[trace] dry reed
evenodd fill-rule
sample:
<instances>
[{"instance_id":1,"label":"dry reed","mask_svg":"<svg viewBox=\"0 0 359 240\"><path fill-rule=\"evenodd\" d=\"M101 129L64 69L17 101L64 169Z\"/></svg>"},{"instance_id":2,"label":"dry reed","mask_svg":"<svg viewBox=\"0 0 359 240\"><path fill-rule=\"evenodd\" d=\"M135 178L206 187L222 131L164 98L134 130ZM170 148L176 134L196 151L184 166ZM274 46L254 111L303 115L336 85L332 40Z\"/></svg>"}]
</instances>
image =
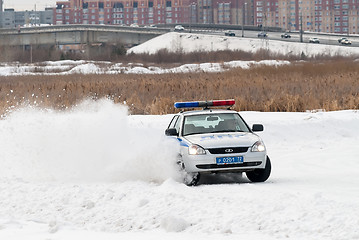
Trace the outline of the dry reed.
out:
<instances>
[{"instance_id":1,"label":"dry reed","mask_svg":"<svg viewBox=\"0 0 359 240\"><path fill-rule=\"evenodd\" d=\"M54 76L22 76L0 77L0 113L4 114L8 109L15 108L23 104L27 104L58 109L64 109L69 108L82 101L89 98L95 99L106 98L112 99L116 104L126 102L133 114L164 114L177 112L172 105L175 101L235 98L236 102L234 109L242 111L287 111L294 112L318 109L323 109L327 111L349 109L359 109L359 62L342 60L320 63L311 62L303 63L294 63L290 65L278 67L264 66L244 70L240 68L218 73L163 74L159 75L126 74L110 75L76 75Z\"/></svg>"}]
</instances>

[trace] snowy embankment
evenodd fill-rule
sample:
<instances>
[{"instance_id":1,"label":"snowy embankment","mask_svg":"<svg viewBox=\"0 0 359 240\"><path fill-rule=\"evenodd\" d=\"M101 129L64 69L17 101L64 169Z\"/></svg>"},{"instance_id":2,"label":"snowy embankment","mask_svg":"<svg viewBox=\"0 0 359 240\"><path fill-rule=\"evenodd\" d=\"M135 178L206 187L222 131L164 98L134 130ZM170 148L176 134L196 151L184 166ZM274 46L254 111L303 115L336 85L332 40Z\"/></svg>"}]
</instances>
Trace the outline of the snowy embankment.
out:
<instances>
[{"instance_id":1,"label":"snowy embankment","mask_svg":"<svg viewBox=\"0 0 359 240\"><path fill-rule=\"evenodd\" d=\"M321 44L317 44L294 42L274 40L253 38L249 38L231 37L214 35L170 32L152 39L140 45L134 47L129 50L128 53L146 53L153 54L162 49L166 49L170 52L182 52L187 53L199 51L205 52L223 50L240 50L245 52L254 53L262 49L267 50L273 54L301 56L303 53L305 56L312 57L317 55L334 56L348 56L359 55L359 48L342 46L337 46Z\"/></svg>"},{"instance_id":2,"label":"snowy embankment","mask_svg":"<svg viewBox=\"0 0 359 240\"><path fill-rule=\"evenodd\" d=\"M260 134L266 143L273 168L272 175L267 182L259 184L249 183L245 177L237 175L210 177L201 180L202 184L196 187L187 187L179 182L175 166L176 145L162 135L172 116L128 116L126 108L106 101L85 103L70 112L59 112L34 109L23 109L0 121L0 239L189 239L283 239L359 239L359 155L357 146L359 141L359 112L351 111L304 113L276 113L242 112L243 116L249 124L264 123L265 131Z\"/></svg>"},{"instance_id":3,"label":"snowy embankment","mask_svg":"<svg viewBox=\"0 0 359 240\"><path fill-rule=\"evenodd\" d=\"M4 63L0 65L0 76L27 76L46 75L51 76L60 75L83 74L154 74L177 73L202 72L221 72L233 68L239 68L247 69L251 67L260 65L277 66L290 64L290 61L276 60L248 61L233 61L220 63L185 64L178 67L168 68L167 69L153 66L144 66L144 64L138 63L132 63L125 65L121 63L102 62L90 61L73 61L68 60L64 61L45 62L37 64Z\"/></svg>"}]
</instances>

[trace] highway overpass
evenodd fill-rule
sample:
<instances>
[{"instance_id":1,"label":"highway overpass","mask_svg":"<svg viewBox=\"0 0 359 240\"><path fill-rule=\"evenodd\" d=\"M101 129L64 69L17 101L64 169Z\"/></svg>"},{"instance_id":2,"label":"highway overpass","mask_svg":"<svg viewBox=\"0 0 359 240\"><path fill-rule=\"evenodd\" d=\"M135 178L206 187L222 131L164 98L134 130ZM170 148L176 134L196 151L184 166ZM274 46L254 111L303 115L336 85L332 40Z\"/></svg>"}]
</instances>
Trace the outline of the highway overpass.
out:
<instances>
[{"instance_id":1,"label":"highway overpass","mask_svg":"<svg viewBox=\"0 0 359 240\"><path fill-rule=\"evenodd\" d=\"M42 26L17 29L0 29L0 46L29 46L42 45L49 46L72 45L93 45L105 43L111 43L122 44L128 47L140 44L155 37L168 32L173 31L175 24L169 24L165 25L159 25L158 28L150 27L134 27L124 26L102 25L64 25ZM186 28L185 32L191 32L220 35L224 34L223 32L229 29L235 31L237 37L242 36L252 38L256 38L259 31L264 30L255 26L246 26L234 25L192 24L181 24ZM353 42L352 47L359 47L359 35L353 35L347 36L343 35L322 33L306 33L303 36L303 41L308 42L309 37L320 37L321 44L338 45L337 39L344 36L350 38ZM264 29L270 33L268 39L273 40L280 40L296 42L300 41L298 32L292 32L292 39L281 39L280 35L283 33L283 29L273 27Z\"/></svg>"},{"instance_id":2,"label":"highway overpass","mask_svg":"<svg viewBox=\"0 0 359 240\"><path fill-rule=\"evenodd\" d=\"M169 29L159 28L145 28L122 26L98 25L56 25L52 26L43 26L15 29L0 29L0 46L18 46L41 45L68 45L85 44L118 43L128 46L132 46L140 44L155 37L170 31Z\"/></svg>"}]
</instances>

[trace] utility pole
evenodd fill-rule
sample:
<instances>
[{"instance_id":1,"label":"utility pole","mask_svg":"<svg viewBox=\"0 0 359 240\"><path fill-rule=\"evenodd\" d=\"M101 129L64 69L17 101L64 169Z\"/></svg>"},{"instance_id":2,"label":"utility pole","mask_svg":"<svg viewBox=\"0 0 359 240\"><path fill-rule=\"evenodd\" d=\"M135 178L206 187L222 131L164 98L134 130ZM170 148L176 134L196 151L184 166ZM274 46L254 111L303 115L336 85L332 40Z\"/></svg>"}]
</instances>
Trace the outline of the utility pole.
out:
<instances>
[{"instance_id":1,"label":"utility pole","mask_svg":"<svg viewBox=\"0 0 359 240\"><path fill-rule=\"evenodd\" d=\"M245 2L242 7L242 37L244 37L244 31L245 19L246 7L247 3Z\"/></svg>"},{"instance_id":2,"label":"utility pole","mask_svg":"<svg viewBox=\"0 0 359 240\"><path fill-rule=\"evenodd\" d=\"M192 31L192 25L191 27L192 23L191 25L192 21L192 2L190 5L190 15L189 24L190 34Z\"/></svg>"},{"instance_id":3,"label":"utility pole","mask_svg":"<svg viewBox=\"0 0 359 240\"><path fill-rule=\"evenodd\" d=\"M350 32L349 33L350 25L350 21L351 11L349 11L348 21L347 26L347 36L349 36Z\"/></svg>"},{"instance_id":4,"label":"utility pole","mask_svg":"<svg viewBox=\"0 0 359 240\"><path fill-rule=\"evenodd\" d=\"M35 21L35 25L34 23L35 27L37 23L36 22L36 3L35 5L35 16L34 14Z\"/></svg>"},{"instance_id":5,"label":"utility pole","mask_svg":"<svg viewBox=\"0 0 359 240\"><path fill-rule=\"evenodd\" d=\"M33 63L33 48L31 43L30 46L30 63Z\"/></svg>"},{"instance_id":6,"label":"utility pole","mask_svg":"<svg viewBox=\"0 0 359 240\"><path fill-rule=\"evenodd\" d=\"M2 20L3 8L3 0L0 0L0 28L2 28L3 22L2 24L3 18Z\"/></svg>"},{"instance_id":7,"label":"utility pole","mask_svg":"<svg viewBox=\"0 0 359 240\"><path fill-rule=\"evenodd\" d=\"M192 31L192 24L193 26L192 22L193 23L197 23L197 17L196 13L197 11L197 7L195 6L197 6L195 2L191 2L189 6L190 6L190 12L189 27L191 33ZM193 12L196 14L195 15L195 21L193 22ZM192 10L195 10L195 13L194 11Z\"/></svg>"},{"instance_id":8,"label":"utility pole","mask_svg":"<svg viewBox=\"0 0 359 240\"><path fill-rule=\"evenodd\" d=\"M236 24L239 25L239 15L238 17L239 11L239 0L237 0L236 3Z\"/></svg>"},{"instance_id":9,"label":"utility pole","mask_svg":"<svg viewBox=\"0 0 359 240\"><path fill-rule=\"evenodd\" d=\"M302 17L302 13L300 13L300 42L303 42L303 30Z\"/></svg>"}]
</instances>

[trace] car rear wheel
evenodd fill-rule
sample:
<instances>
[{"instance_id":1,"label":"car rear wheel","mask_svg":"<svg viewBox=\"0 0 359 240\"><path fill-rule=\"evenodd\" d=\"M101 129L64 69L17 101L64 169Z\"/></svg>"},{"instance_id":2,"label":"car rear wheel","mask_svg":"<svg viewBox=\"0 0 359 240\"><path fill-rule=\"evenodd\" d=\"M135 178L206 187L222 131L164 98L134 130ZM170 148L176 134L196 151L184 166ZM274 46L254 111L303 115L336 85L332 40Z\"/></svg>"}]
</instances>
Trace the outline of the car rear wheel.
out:
<instances>
[{"instance_id":1,"label":"car rear wheel","mask_svg":"<svg viewBox=\"0 0 359 240\"><path fill-rule=\"evenodd\" d=\"M267 156L265 168L263 169L256 169L253 171L246 172L247 178L252 182L264 182L269 178L271 171L271 163L269 157Z\"/></svg>"}]
</instances>

